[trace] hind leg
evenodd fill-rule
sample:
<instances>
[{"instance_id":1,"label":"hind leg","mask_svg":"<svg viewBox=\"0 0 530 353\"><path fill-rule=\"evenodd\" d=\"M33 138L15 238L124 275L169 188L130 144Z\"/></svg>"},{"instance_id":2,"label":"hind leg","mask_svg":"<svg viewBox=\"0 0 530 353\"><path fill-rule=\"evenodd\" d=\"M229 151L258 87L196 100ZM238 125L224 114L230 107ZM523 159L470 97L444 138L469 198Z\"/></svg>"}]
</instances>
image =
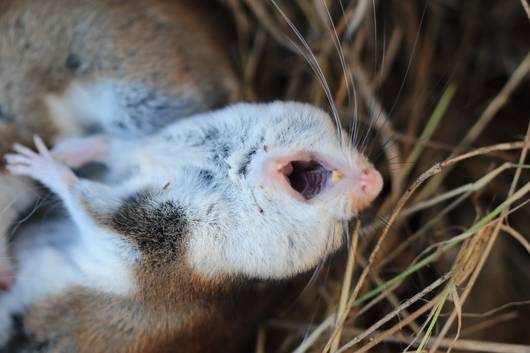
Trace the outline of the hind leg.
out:
<instances>
[{"instance_id":1,"label":"hind leg","mask_svg":"<svg viewBox=\"0 0 530 353\"><path fill-rule=\"evenodd\" d=\"M10 291L0 296L0 347L7 342L11 335L12 323L12 315L23 313L28 306L52 294L61 292L73 285L77 285L83 282L83 275L72 262L68 255L67 248L75 239L78 235L77 228L68 220L57 219L48 221L25 225L19 231L13 245L13 249L16 260L16 278Z\"/></svg>"}]
</instances>

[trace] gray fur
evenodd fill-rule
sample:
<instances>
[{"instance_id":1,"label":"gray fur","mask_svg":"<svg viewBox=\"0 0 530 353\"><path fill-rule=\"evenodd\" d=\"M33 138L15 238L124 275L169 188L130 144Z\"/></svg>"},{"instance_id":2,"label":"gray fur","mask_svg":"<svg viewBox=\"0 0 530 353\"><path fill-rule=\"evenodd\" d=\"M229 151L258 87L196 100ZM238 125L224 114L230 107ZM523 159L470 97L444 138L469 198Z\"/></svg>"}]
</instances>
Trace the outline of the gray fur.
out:
<instances>
[{"instance_id":1,"label":"gray fur","mask_svg":"<svg viewBox=\"0 0 530 353\"><path fill-rule=\"evenodd\" d=\"M374 199L381 187L380 177L368 161L351 146L342 142L328 115L314 106L291 102L277 102L269 104L240 104L175 122L154 135L132 141L107 136L102 143L106 147L103 162L109 166L109 173L129 176L115 185L76 178L68 168L40 155L22 163L23 175L29 175L45 184L63 200L84 242L69 252L55 248L48 256L60 255L75 263L70 279L57 278L56 291L43 292L35 301L61 293L75 285L90 293L104 294L122 301L131 298L140 306L150 307L141 300L152 300L163 307L169 307L183 295L187 298L195 298L196 293L206 292L196 299L198 303L211 295L229 298L232 292L223 292L218 286L250 283L255 280L286 279L314 268L341 245L342 237L340 224L354 216ZM281 172L283 163L300 160L318 161L342 172L343 180L324 189L317 197L308 201L296 195ZM38 267L30 270L38 272L18 289L23 292L26 286L38 286L41 278L58 269ZM367 170L379 181L367 193L360 185ZM169 327L176 318L169 314L156 319L164 327ZM130 308L119 305L118 317L128 317ZM98 266L91 272L94 262L92 255L98 256ZM52 238L53 234L36 234L42 239ZM22 257L30 250L21 247L18 254ZM88 274L75 272L78 267L87 269ZM77 307L63 309L73 315ZM75 336L73 332L63 339L67 342ZM58 337L58 333L51 331L47 337ZM17 302L16 291L10 299ZM65 270L64 260L58 266ZM152 284L163 277L163 283ZM101 260L102 248L107 252ZM135 171L124 175L124 170Z\"/></svg>"}]
</instances>

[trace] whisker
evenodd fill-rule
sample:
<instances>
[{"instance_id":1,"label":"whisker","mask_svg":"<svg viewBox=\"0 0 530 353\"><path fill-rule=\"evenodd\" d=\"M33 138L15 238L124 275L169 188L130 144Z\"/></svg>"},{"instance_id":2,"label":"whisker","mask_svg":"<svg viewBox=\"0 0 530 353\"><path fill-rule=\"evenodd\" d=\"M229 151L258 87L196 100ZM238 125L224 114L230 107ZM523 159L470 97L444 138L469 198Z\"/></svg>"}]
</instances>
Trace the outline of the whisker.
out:
<instances>
[{"instance_id":1,"label":"whisker","mask_svg":"<svg viewBox=\"0 0 530 353\"><path fill-rule=\"evenodd\" d=\"M346 111L351 110L353 111L353 119L350 120L349 129L349 138L348 143L350 147L355 146L358 139L360 122L359 115L359 111L358 94L351 70L350 66L347 66L351 84L351 92L348 86L346 90L348 97L348 104L345 109ZM343 19L348 16L345 11L343 4L340 1L340 5L343 16ZM347 33L344 37L348 40L352 35ZM361 2L365 2L368 0L361 0ZM352 94L353 96L353 103L352 100Z\"/></svg>"},{"instance_id":2,"label":"whisker","mask_svg":"<svg viewBox=\"0 0 530 353\"><path fill-rule=\"evenodd\" d=\"M20 226L21 225L33 216L42 205L50 198L51 194L46 194L45 196L41 196L37 198L33 204L32 208L29 211L24 217L16 221L12 226L8 234L7 233L7 238L11 241L14 236L14 235Z\"/></svg>"},{"instance_id":3,"label":"whisker","mask_svg":"<svg viewBox=\"0 0 530 353\"><path fill-rule=\"evenodd\" d=\"M352 73L346 62L344 53L333 21L329 9L324 0L320 0L322 5L326 11L327 17L330 25L328 28L332 37L335 48L338 54L340 64L343 72L344 80L346 85L346 89L348 96L348 102L351 102L351 98L350 87L354 97L354 115L353 120L355 124L355 131L357 126L358 114L357 97ZM340 136L342 144L342 130Z\"/></svg>"},{"instance_id":4,"label":"whisker","mask_svg":"<svg viewBox=\"0 0 530 353\"><path fill-rule=\"evenodd\" d=\"M429 4L429 0L427 0L423 9L419 24L419 27L414 40L412 52L408 62L404 77L393 103L389 112L389 115L392 115L397 104L400 98L408 77L416 51L417 46L419 38L427 10Z\"/></svg>"},{"instance_id":5,"label":"whisker","mask_svg":"<svg viewBox=\"0 0 530 353\"><path fill-rule=\"evenodd\" d=\"M377 18L376 13L376 9L375 0L372 0L372 7L374 26L374 55L375 57L373 61L373 72L376 73L377 71L377 64L378 60L377 56L378 42Z\"/></svg>"},{"instance_id":6,"label":"whisker","mask_svg":"<svg viewBox=\"0 0 530 353\"><path fill-rule=\"evenodd\" d=\"M427 1L423 9L420 21L418 30L416 34L411 55L409 59L403 80L389 112L388 116L392 115L395 109L400 98L407 80L412 64L413 59L414 59L421 29L426 15L429 2ZM368 131L363 140L362 148L360 148L361 152L364 153L366 147L365 143L370 132L373 126L382 118L383 112L382 107L378 107L375 119L372 117L370 125ZM379 128L380 129L384 129L385 125L389 123L389 118L383 120L383 122ZM372 101L369 107L373 107L376 102ZM367 83L362 83L365 85ZM366 90L366 86L364 89Z\"/></svg>"},{"instance_id":7,"label":"whisker","mask_svg":"<svg viewBox=\"0 0 530 353\"><path fill-rule=\"evenodd\" d=\"M338 112L334 103L333 96L324 74L319 64L317 59L309 45L295 25L274 0L270 0L273 5L289 26L305 49L307 54L305 56L303 50L296 43L290 39L289 40L296 49L300 50L300 54L304 57L317 76L327 98L336 126L341 142L342 138L341 125Z\"/></svg>"}]
</instances>

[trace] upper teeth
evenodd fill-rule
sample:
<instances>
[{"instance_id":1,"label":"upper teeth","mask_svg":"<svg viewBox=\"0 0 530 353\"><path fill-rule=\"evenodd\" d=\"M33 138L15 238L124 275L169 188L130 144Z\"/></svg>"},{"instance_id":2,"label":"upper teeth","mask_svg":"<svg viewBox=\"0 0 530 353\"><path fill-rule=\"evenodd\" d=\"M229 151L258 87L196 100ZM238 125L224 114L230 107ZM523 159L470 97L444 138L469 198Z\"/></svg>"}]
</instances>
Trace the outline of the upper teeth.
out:
<instances>
[{"instance_id":1,"label":"upper teeth","mask_svg":"<svg viewBox=\"0 0 530 353\"><path fill-rule=\"evenodd\" d=\"M331 179L333 183L337 183L338 182L343 178L343 174L339 171L337 170L333 170L331 174Z\"/></svg>"}]
</instances>

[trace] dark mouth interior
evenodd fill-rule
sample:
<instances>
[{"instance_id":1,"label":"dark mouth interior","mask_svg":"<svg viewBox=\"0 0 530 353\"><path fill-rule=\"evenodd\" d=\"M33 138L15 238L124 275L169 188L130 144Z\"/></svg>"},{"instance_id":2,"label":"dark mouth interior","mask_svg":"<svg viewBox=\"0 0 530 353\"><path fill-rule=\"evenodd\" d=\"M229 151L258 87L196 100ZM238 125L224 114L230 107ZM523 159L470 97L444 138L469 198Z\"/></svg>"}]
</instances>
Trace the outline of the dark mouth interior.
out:
<instances>
[{"instance_id":1,"label":"dark mouth interior","mask_svg":"<svg viewBox=\"0 0 530 353\"><path fill-rule=\"evenodd\" d=\"M291 164L292 168L292 172L286 174L287 179L293 189L300 193L306 200L310 200L320 194L328 185L332 172L316 161L292 161Z\"/></svg>"}]
</instances>

